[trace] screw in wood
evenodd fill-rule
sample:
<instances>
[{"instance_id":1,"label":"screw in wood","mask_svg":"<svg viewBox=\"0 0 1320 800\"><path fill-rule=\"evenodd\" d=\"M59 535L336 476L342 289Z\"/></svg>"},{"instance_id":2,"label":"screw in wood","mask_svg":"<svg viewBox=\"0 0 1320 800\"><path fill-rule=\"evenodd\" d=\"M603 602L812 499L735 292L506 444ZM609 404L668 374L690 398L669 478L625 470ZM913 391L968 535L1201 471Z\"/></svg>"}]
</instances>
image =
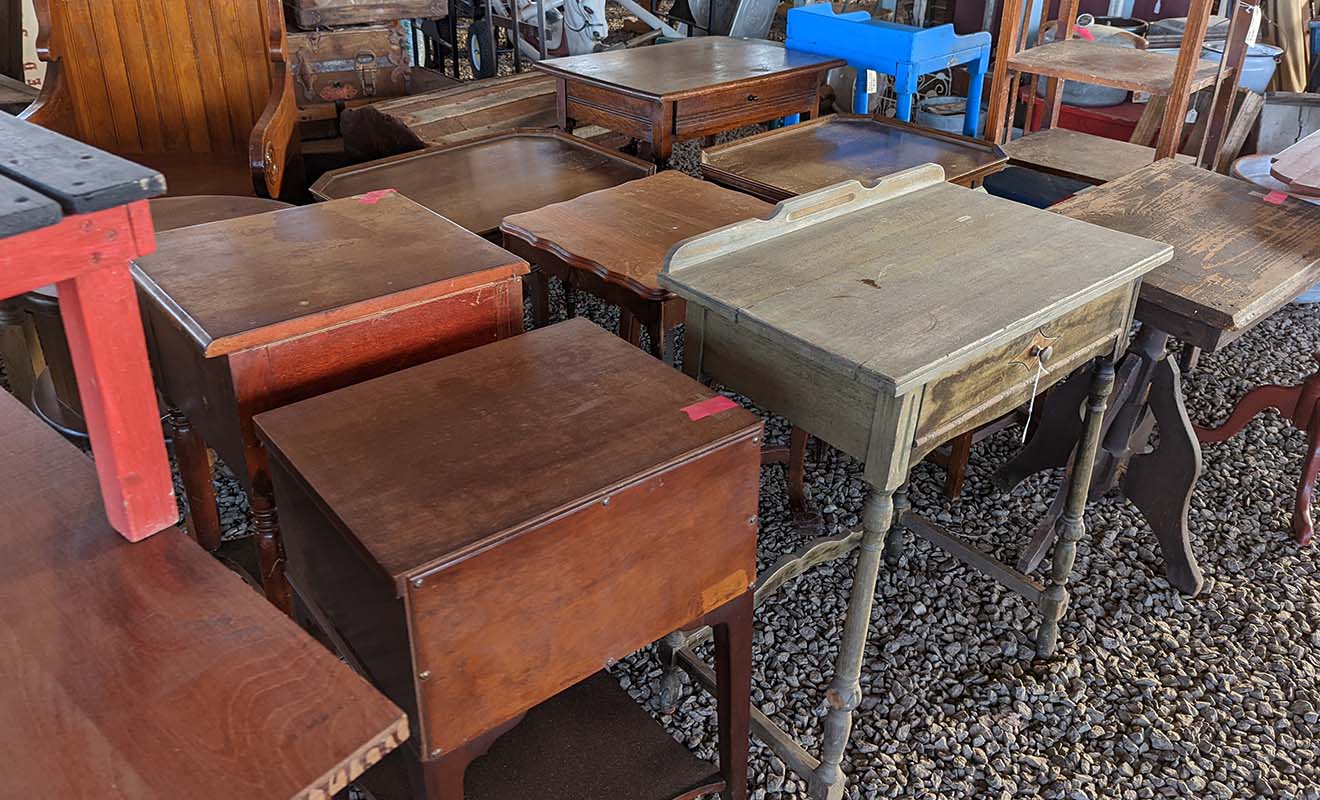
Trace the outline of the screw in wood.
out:
<instances>
[{"instance_id":1,"label":"screw in wood","mask_svg":"<svg viewBox=\"0 0 1320 800\"><path fill-rule=\"evenodd\" d=\"M608 496L602 499L602 505L607 507L610 503L610 499Z\"/></svg>"},{"instance_id":2,"label":"screw in wood","mask_svg":"<svg viewBox=\"0 0 1320 800\"><path fill-rule=\"evenodd\" d=\"M423 681L430 679L432 674L430 670L423 670L418 674L418 678Z\"/></svg>"},{"instance_id":3,"label":"screw in wood","mask_svg":"<svg viewBox=\"0 0 1320 800\"><path fill-rule=\"evenodd\" d=\"M412 580L412 586L415 588L419 588L423 586L424 582L423 578L419 577Z\"/></svg>"}]
</instances>

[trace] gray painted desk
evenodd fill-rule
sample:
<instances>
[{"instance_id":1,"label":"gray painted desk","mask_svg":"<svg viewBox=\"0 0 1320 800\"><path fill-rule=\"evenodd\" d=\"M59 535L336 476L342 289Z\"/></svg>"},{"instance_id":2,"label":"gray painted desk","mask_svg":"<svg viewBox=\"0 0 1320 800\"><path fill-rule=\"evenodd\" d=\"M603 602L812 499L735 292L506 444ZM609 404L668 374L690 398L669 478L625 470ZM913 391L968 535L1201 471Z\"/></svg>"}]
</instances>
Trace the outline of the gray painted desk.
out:
<instances>
[{"instance_id":1,"label":"gray painted desk","mask_svg":"<svg viewBox=\"0 0 1320 800\"><path fill-rule=\"evenodd\" d=\"M1172 258L1172 248L947 184L942 167L930 163L883 179L869 188L853 180L783 201L769 220L749 220L685 241L670 254L659 282L687 300L685 369L735 389L864 463L870 490L864 504L862 529L811 543L758 580L757 600L811 566L861 547L834 678L830 685L821 757L818 762L764 715L753 714L753 729L800 775L809 776L811 798L834 800L845 793L840 765L861 691L859 677L882 552L891 561L901 553L904 529L910 529L1041 607L1043 618L1036 643L1039 656L1053 652L1068 597L1066 585L1083 528L1082 516L1100 425L1114 376L1112 358L1125 345L1142 275ZM1096 359L1084 434L1078 446L1050 574L1043 582L991 558L909 511L904 489L910 465L944 441L1022 404L1091 359ZM1057 242L1091 255L1085 259L1058 257Z\"/></svg>"}]
</instances>

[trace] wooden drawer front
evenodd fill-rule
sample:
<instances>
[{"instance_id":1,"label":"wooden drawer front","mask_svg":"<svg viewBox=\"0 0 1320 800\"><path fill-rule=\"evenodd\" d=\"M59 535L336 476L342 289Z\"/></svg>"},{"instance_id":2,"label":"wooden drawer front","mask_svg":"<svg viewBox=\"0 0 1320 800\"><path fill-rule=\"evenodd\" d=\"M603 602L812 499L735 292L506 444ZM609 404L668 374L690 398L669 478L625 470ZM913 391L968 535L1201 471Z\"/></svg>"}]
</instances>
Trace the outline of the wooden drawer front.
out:
<instances>
[{"instance_id":1,"label":"wooden drawer front","mask_svg":"<svg viewBox=\"0 0 1320 800\"><path fill-rule=\"evenodd\" d=\"M680 137L691 137L717 133L747 124L769 120L778 117L808 110L817 97L818 77L814 74L804 74L787 79L770 79L715 93L677 100L675 112L675 133Z\"/></svg>"},{"instance_id":2,"label":"wooden drawer front","mask_svg":"<svg viewBox=\"0 0 1320 800\"><path fill-rule=\"evenodd\" d=\"M747 591L754 581L760 435L749 434L710 453L613 492L607 504L596 501L561 514L469 558L410 578L407 597L416 674L429 676L417 682L422 753L449 752L487 730L511 719L616 660L680 627Z\"/></svg>"},{"instance_id":3,"label":"wooden drawer front","mask_svg":"<svg viewBox=\"0 0 1320 800\"><path fill-rule=\"evenodd\" d=\"M594 124L647 141L651 141L652 119L658 103L608 89L572 81L567 81L567 116L581 125Z\"/></svg>"},{"instance_id":4,"label":"wooden drawer front","mask_svg":"<svg viewBox=\"0 0 1320 800\"><path fill-rule=\"evenodd\" d=\"M1028 400L1036 380L1036 361L1030 354L1031 348L1048 342L1053 352L1040 376L1037 391L1043 391L1086 361L1104 352L1113 350L1117 337L1125 336L1133 300L1133 287L1125 286L1073 310L929 385L922 402L914 454L923 454L963 432L995 418Z\"/></svg>"}]
</instances>

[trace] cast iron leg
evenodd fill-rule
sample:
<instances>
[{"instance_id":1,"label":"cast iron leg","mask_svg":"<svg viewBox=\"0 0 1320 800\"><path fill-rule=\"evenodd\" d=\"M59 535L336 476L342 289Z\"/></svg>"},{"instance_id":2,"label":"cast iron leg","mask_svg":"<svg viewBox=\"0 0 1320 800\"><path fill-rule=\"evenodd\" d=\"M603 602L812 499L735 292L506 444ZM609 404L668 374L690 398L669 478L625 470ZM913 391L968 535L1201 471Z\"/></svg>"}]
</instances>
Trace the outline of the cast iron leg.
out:
<instances>
[{"instance_id":1,"label":"cast iron leg","mask_svg":"<svg viewBox=\"0 0 1320 800\"><path fill-rule=\"evenodd\" d=\"M1183 402L1178 371L1172 359L1166 358L1156 363L1147 402L1159 432L1159 445L1153 452L1134 455L1122 480L1122 490L1142 513L1156 535L1165 560L1166 578L1172 586L1189 595L1196 595L1203 586L1203 578L1191 545L1187 517L1192 493L1201 470L1200 449Z\"/></svg>"},{"instance_id":2,"label":"cast iron leg","mask_svg":"<svg viewBox=\"0 0 1320 800\"><path fill-rule=\"evenodd\" d=\"M717 681L716 693L719 734L720 768L727 788L720 795L723 800L746 800L748 793L747 779L750 730L753 592L749 592L725 605L720 611L721 619L713 626Z\"/></svg>"},{"instance_id":3,"label":"cast iron leg","mask_svg":"<svg viewBox=\"0 0 1320 800\"><path fill-rule=\"evenodd\" d=\"M883 555L885 562L892 566L899 563L905 548L906 529L904 524L906 515L910 510L911 504L908 495L908 485L904 483L893 495L893 522L885 540Z\"/></svg>"},{"instance_id":4,"label":"cast iron leg","mask_svg":"<svg viewBox=\"0 0 1320 800\"><path fill-rule=\"evenodd\" d=\"M213 551L219 547L221 540L221 526L215 494L212 471L206 444L198 433L193 429L187 416L180 411L172 409L168 414L173 434L173 444L181 479L187 500L186 524L188 533L206 550Z\"/></svg>"},{"instance_id":5,"label":"cast iron leg","mask_svg":"<svg viewBox=\"0 0 1320 800\"><path fill-rule=\"evenodd\" d=\"M1042 658L1052 656L1057 644L1059 621L1066 611L1069 596L1066 585L1074 564L1078 543L1085 531L1083 518L1090 490L1091 474L1099 444L1106 405L1113 386L1115 374L1112 360L1100 357L1095 363L1083 433L1069 482L1066 506L1060 525L1059 538L1055 545L1049 584L1041 600L1043 619L1037 638L1037 655Z\"/></svg>"},{"instance_id":6,"label":"cast iron leg","mask_svg":"<svg viewBox=\"0 0 1320 800\"><path fill-rule=\"evenodd\" d=\"M852 713L860 704L862 692L860 676L884 542L893 520L893 492L870 487L863 508L863 534L849 600L845 625L836 664L836 672L826 693L827 713L823 726L823 740L820 765L810 777L808 793L812 800L841 800L845 790L845 778L841 765L852 725Z\"/></svg>"}]
</instances>

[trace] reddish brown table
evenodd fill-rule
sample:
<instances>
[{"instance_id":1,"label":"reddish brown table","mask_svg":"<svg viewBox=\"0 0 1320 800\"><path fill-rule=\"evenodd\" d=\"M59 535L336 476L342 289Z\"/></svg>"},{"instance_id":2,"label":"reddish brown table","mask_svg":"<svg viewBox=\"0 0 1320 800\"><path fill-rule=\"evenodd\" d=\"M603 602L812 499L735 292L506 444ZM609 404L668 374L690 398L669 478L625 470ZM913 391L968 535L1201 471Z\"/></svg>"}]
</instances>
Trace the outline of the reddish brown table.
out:
<instances>
[{"instance_id":1,"label":"reddish brown table","mask_svg":"<svg viewBox=\"0 0 1320 800\"><path fill-rule=\"evenodd\" d=\"M161 394L174 412L175 448L189 504L188 528L205 547L218 546L220 531L207 452L208 443L237 474L252 503L263 584L271 601L288 610L290 602L265 456L252 427L254 413L521 332L522 324L521 275L528 269L521 260L396 193L386 192L185 228L160 235L158 253L135 264L134 273L142 297Z\"/></svg>"}]
</instances>

